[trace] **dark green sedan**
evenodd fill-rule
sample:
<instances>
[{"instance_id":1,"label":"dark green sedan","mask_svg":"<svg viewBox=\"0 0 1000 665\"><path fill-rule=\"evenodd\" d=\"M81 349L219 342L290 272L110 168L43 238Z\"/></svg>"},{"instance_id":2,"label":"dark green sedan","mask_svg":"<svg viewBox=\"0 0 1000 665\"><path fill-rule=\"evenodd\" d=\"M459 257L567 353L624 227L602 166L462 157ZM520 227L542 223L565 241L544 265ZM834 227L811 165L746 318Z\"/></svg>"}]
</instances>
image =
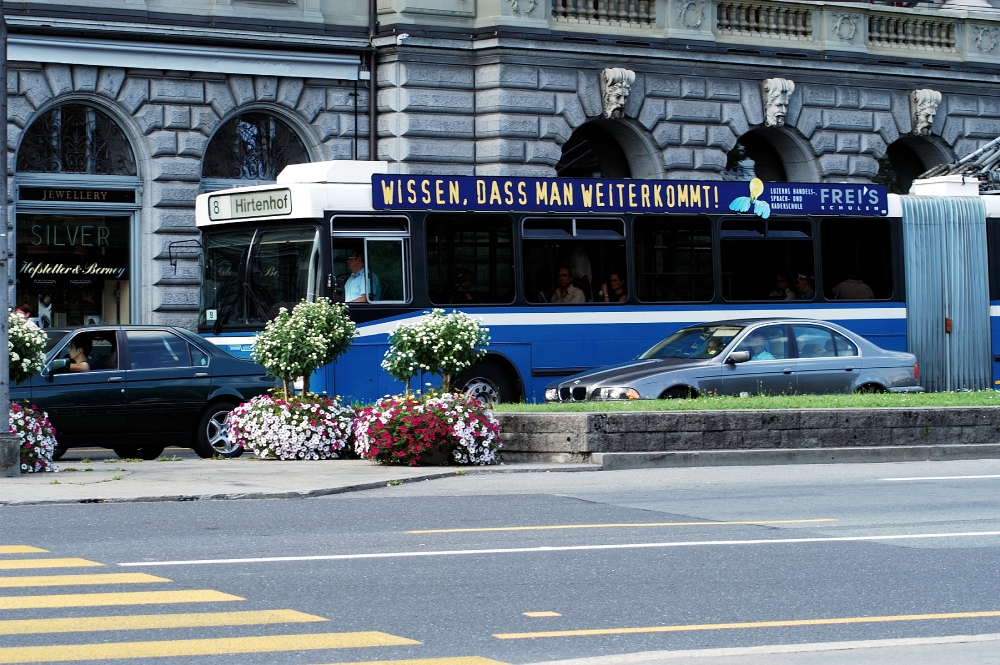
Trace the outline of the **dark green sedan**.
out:
<instances>
[{"instance_id":1,"label":"dark green sedan","mask_svg":"<svg viewBox=\"0 0 1000 665\"><path fill-rule=\"evenodd\" d=\"M69 447L96 446L112 448L120 458L156 459L168 444L189 446L201 457L241 455L242 448L229 444L226 420L229 412L238 404L275 387L275 382L260 365L235 357L189 331L173 327L126 325L47 329L46 368L29 381L11 388L11 400L28 400L47 413L57 433L57 460Z\"/></svg>"}]
</instances>

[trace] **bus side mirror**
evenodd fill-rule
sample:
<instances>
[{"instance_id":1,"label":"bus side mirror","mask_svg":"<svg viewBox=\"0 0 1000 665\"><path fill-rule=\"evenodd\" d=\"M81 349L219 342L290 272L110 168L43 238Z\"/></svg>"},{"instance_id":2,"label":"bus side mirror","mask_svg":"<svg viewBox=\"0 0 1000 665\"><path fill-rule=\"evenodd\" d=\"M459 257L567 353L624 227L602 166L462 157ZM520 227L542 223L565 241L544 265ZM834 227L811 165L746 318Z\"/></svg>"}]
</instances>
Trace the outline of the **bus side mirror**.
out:
<instances>
[{"instance_id":1,"label":"bus side mirror","mask_svg":"<svg viewBox=\"0 0 1000 665\"><path fill-rule=\"evenodd\" d=\"M747 362L751 359L751 355L749 351L735 351L730 353L726 360L726 364L735 364Z\"/></svg>"}]
</instances>

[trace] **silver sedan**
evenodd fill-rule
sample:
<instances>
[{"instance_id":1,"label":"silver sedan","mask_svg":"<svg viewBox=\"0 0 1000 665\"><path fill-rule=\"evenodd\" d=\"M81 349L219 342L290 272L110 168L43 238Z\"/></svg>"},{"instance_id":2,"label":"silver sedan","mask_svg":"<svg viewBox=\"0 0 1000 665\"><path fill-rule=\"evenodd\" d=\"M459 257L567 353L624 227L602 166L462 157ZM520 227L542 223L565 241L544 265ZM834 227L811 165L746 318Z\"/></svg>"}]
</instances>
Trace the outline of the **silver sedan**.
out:
<instances>
[{"instance_id":1,"label":"silver sedan","mask_svg":"<svg viewBox=\"0 0 1000 665\"><path fill-rule=\"evenodd\" d=\"M741 395L824 394L860 392L921 392L917 360L913 354L884 350L840 326L824 321L801 319L766 319L713 322L684 328L663 340L632 361L589 371L550 384L544 393L547 402L695 397L701 395Z\"/></svg>"}]
</instances>

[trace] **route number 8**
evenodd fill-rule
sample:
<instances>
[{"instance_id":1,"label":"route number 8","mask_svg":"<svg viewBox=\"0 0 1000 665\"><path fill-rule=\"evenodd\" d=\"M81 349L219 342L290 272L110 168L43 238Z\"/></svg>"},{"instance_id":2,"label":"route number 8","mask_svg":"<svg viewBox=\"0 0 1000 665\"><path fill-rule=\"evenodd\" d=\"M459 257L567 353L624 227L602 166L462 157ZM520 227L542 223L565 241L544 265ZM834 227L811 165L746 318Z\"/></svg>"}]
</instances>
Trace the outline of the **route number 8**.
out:
<instances>
[{"instance_id":1,"label":"route number 8","mask_svg":"<svg viewBox=\"0 0 1000 665\"><path fill-rule=\"evenodd\" d=\"M212 215L219 215L221 212L219 200L216 199L211 202L212 208Z\"/></svg>"}]
</instances>

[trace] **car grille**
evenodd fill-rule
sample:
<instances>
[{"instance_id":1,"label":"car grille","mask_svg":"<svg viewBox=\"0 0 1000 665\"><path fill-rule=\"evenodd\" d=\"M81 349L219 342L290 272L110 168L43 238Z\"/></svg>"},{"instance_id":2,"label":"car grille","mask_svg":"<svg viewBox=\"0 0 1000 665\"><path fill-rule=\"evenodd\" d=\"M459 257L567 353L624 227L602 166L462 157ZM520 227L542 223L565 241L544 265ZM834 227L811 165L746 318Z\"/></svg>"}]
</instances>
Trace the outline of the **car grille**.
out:
<instances>
[{"instance_id":1,"label":"car grille","mask_svg":"<svg viewBox=\"0 0 1000 665\"><path fill-rule=\"evenodd\" d=\"M578 386L576 387L561 387L559 390L559 395L560 401L585 401L587 396L587 388L583 386Z\"/></svg>"}]
</instances>

